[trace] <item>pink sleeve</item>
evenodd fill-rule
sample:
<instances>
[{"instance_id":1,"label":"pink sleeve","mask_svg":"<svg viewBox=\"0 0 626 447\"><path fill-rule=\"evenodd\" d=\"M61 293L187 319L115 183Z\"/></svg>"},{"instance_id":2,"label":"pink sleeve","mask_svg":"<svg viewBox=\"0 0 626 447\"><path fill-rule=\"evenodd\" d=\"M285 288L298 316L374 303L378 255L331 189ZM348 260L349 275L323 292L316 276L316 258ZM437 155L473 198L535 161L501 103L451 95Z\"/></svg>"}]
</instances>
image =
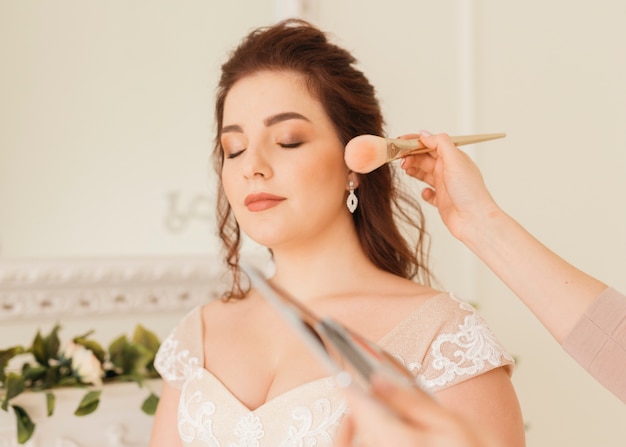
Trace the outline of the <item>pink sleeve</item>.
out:
<instances>
[{"instance_id":1,"label":"pink sleeve","mask_svg":"<svg viewBox=\"0 0 626 447\"><path fill-rule=\"evenodd\" d=\"M585 313L563 343L563 348L595 378L604 386L626 404L626 296L609 287L589 306Z\"/></svg>"}]
</instances>

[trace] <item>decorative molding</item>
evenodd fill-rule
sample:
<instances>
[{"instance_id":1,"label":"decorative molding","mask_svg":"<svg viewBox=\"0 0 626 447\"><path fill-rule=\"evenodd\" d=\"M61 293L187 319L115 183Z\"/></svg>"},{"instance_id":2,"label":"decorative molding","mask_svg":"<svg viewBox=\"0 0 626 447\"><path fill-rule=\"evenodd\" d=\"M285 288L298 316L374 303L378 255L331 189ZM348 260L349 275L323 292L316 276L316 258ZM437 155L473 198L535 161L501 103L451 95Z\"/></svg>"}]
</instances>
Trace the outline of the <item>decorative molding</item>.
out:
<instances>
[{"instance_id":1,"label":"decorative molding","mask_svg":"<svg viewBox=\"0 0 626 447\"><path fill-rule=\"evenodd\" d=\"M217 257L205 256L180 256L176 257L53 260L48 262L32 261L0 261L0 321L21 319L99 314L165 311L187 309L217 297L225 286L225 276L221 261Z\"/></svg>"}]
</instances>

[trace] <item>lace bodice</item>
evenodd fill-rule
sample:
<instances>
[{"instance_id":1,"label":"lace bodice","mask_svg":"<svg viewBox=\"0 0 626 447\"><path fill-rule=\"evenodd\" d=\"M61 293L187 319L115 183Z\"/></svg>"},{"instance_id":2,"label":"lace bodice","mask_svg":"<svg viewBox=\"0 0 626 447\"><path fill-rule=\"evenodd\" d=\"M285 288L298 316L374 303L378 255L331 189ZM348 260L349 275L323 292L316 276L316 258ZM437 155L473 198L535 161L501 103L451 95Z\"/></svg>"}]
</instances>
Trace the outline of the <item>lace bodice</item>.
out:
<instances>
[{"instance_id":1,"label":"lace bodice","mask_svg":"<svg viewBox=\"0 0 626 447\"><path fill-rule=\"evenodd\" d=\"M308 382L282 394L251 411L241 402L209 371L203 367L202 326L201 307L189 313L163 342L155 360L155 365L164 380L181 390L178 413L178 431L185 446L239 447L284 446L332 446L334 435L348 408L342 394L330 377ZM424 386L433 391L443 389L503 365L511 373L513 361L499 343L474 308L445 292L429 299L381 339L378 344L405 364Z\"/></svg>"}]
</instances>

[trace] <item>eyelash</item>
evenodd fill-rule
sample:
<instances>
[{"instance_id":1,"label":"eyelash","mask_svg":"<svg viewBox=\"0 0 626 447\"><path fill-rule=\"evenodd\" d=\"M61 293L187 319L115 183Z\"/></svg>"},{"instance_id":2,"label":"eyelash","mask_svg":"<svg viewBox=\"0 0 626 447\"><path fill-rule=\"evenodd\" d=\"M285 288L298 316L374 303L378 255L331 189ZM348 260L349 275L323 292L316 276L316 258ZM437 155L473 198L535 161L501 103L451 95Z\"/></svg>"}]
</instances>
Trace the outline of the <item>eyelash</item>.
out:
<instances>
[{"instance_id":1,"label":"eyelash","mask_svg":"<svg viewBox=\"0 0 626 447\"><path fill-rule=\"evenodd\" d=\"M284 149L294 149L299 147L304 143L300 142L295 142L293 143L278 143L278 147L279 146ZM245 149L243 149L238 151L230 153L225 157L228 159L233 159L235 158L245 151Z\"/></svg>"},{"instance_id":2,"label":"eyelash","mask_svg":"<svg viewBox=\"0 0 626 447\"><path fill-rule=\"evenodd\" d=\"M239 150L241 151L232 152L234 153L229 153L226 158L231 159L233 159L240 155L240 154L244 152L244 150Z\"/></svg>"},{"instance_id":3,"label":"eyelash","mask_svg":"<svg viewBox=\"0 0 626 447\"><path fill-rule=\"evenodd\" d=\"M287 149L291 149L296 148L302 145L302 142L295 142L293 143L279 143L279 146L282 148Z\"/></svg>"}]
</instances>

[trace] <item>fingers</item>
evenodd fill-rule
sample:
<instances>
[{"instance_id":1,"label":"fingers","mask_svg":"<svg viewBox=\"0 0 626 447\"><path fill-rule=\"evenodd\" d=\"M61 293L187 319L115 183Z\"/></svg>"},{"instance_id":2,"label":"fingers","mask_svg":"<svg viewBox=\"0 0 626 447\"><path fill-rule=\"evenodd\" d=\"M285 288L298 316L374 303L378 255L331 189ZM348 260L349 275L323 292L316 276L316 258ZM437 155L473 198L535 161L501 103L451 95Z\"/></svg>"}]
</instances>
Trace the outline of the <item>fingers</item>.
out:
<instances>
[{"instance_id":1,"label":"fingers","mask_svg":"<svg viewBox=\"0 0 626 447\"><path fill-rule=\"evenodd\" d=\"M435 186L431 183L434 179L432 172L421 168L420 166L416 166L401 164L401 167L405 170L406 174L415 178L423 182L427 183L431 186Z\"/></svg>"},{"instance_id":2,"label":"fingers","mask_svg":"<svg viewBox=\"0 0 626 447\"><path fill-rule=\"evenodd\" d=\"M444 133L436 134L431 134L429 131L421 130L419 136L420 141L427 147L436 151L433 151L440 156L442 152L458 149L451 140L448 134Z\"/></svg>"},{"instance_id":3,"label":"fingers","mask_svg":"<svg viewBox=\"0 0 626 447\"><path fill-rule=\"evenodd\" d=\"M430 188L425 188L424 190L423 188L421 195L424 200L431 205L436 206L436 193L434 189Z\"/></svg>"},{"instance_id":4,"label":"fingers","mask_svg":"<svg viewBox=\"0 0 626 447\"><path fill-rule=\"evenodd\" d=\"M400 136L399 136L396 138L403 139L418 139L420 138L420 134L405 134Z\"/></svg>"},{"instance_id":5,"label":"fingers","mask_svg":"<svg viewBox=\"0 0 626 447\"><path fill-rule=\"evenodd\" d=\"M404 139L411 138L417 138L421 140L423 144L432 149L437 149L426 153L420 154L410 155L402 159L400 166L409 175L427 183L433 187L433 173L439 156L437 152L439 144L438 140L439 136L434 136L424 130L419 134L412 134L404 135L398 138ZM446 134L442 134L443 144L447 144L444 139L449 139Z\"/></svg>"},{"instance_id":6,"label":"fingers","mask_svg":"<svg viewBox=\"0 0 626 447\"><path fill-rule=\"evenodd\" d=\"M422 130L417 134L408 134L402 135L396 138L403 139L418 139L427 147L434 150L432 153L436 156L436 155L440 148L447 150L459 149L452 141L449 135L446 133L433 134L426 130Z\"/></svg>"},{"instance_id":7,"label":"fingers","mask_svg":"<svg viewBox=\"0 0 626 447\"><path fill-rule=\"evenodd\" d=\"M437 157L432 155L430 152L425 154L411 155L403 158L400 164L402 169L404 169L407 174L420 179L419 176L421 170L424 173L432 173L437 163Z\"/></svg>"}]
</instances>

